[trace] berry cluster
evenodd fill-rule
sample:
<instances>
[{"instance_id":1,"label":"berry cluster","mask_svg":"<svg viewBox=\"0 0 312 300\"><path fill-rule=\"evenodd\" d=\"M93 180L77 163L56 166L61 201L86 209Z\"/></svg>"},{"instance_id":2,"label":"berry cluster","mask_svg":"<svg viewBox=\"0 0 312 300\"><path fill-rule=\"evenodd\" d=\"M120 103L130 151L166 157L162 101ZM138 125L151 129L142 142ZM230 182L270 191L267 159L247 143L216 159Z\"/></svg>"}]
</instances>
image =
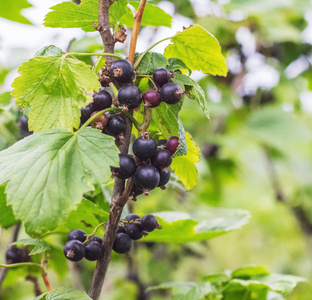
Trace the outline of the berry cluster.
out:
<instances>
[{"instance_id":1,"label":"berry cluster","mask_svg":"<svg viewBox=\"0 0 312 300\"><path fill-rule=\"evenodd\" d=\"M131 240L138 240L145 236L150 232L156 229L162 229L161 225L159 225L155 216L151 215L146 215L141 218L138 214L129 214L125 219L121 221L122 225L117 229L117 233L114 240L113 249L116 253L123 254L128 253L131 249L132 244Z\"/></svg>"},{"instance_id":2,"label":"berry cluster","mask_svg":"<svg viewBox=\"0 0 312 300\"><path fill-rule=\"evenodd\" d=\"M17 247L13 245L8 248L6 252L6 260L7 264L13 264L17 263L30 262L30 258L28 249L24 247L22 248L17 248Z\"/></svg>"},{"instance_id":3,"label":"berry cluster","mask_svg":"<svg viewBox=\"0 0 312 300\"><path fill-rule=\"evenodd\" d=\"M65 246L63 251L65 256L68 260L76 262L81 260L85 258L90 261L94 261L100 259L103 254L102 239L97 236L92 236L88 237L85 231L79 229L75 229L70 231L67 238L67 242Z\"/></svg>"}]
</instances>

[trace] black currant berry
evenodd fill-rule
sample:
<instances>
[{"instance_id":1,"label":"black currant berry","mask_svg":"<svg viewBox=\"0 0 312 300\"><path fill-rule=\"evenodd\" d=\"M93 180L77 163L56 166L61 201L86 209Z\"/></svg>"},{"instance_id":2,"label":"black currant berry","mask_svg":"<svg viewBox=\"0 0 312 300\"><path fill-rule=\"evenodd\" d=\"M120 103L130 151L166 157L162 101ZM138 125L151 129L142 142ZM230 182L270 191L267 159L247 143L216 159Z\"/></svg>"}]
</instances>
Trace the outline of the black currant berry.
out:
<instances>
[{"instance_id":1,"label":"black currant berry","mask_svg":"<svg viewBox=\"0 0 312 300\"><path fill-rule=\"evenodd\" d=\"M67 241L76 240L77 240L83 243L86 239L87 234L86 233L84 230L78 229L73 229L73 230L69 232L67 239Z\"/></svg>"},{"instance_id":2,"label":"black currant berry","mask_svg":"<svg viewBox=\"0 0 312 300\"><path fill-rule=\"evenodd\" d=\"M152 232L152 231L156 229L156 228L161 229L161 226L159 225L155 216L149 214L144 216L143 216L141 220L141 226L144 231Z\"/></svg>"},{"instance_id":3,"label":"black currant berry","mask_svg":"<svg viewBox=\"0 0 312 300\"><path fill-rule=\"evenodd\" d=\"M132 83L134 79L134 70L133 66L128 60L122 59L117 59L112 65L109 72L111 80L116 81L122 83Z\"/></svg>"},{"instance_id":4,"label":"black currant berry","mask_svg":"<svg viewBox=\"0 0 312 300\"><path fill-rule=\"evenodd\" d=\"M173 136L168 139L166 144L166 148L172 155L176 152L179 145L179 137L175 136Z\"/></svg>"},{"instance_id":5,"label":"black currant berry","mask_svg":"<svg viewBox=\"0 0 312 300\"><path fill-rule=\"evenodd\" d=\"M127 225L126 229L126 233L131 239L132 240L138 240L142 238L144 234L143 230L140 223L131 223Z\"/></svg>"},{"instance_id":6,"label":"black currant berry","mask_svg":"<svg viewBox=\"0 0 312 300\"><path fill-rule=\"evenodd\" d=\"M119 233L126 233L125 228L124 226L119 226L116 233L118 234Z\"/></svg>"},{"instance_id":7,"label":"black currant berry","mask_svg":"<svg viewBox=\"0 0 312 300\"><path fill-rule=\"evenodd\" d=\"M85 258L90 261L94 261L97 260L101 258L103 254L103 248L101 244L100 244L96 241L90 241L92 242L88 242L85 247Z\"/></svg>"},{"instance_id":8,"label":"black currant berry","mask_svg":"<svg viewBox=\"0 0 312 300\"><path fill-rule=\"evenodd\" d=\"M81 241L77 240L70 240L65 246L63 251L66 258L71 261L79 261L84 258L85 254L85 246Z\"/></svg>"},{"instance_id":9,"label":"black currant berry","mask_svg":"<svg viewBox=\"0 0 312 300\"><path fill-rule=\"evenodd\" d=\"M141 218L139 215L132 213L128 215L127 215L125 219L125 220L129 222L133 220L140 220Z\"/></svg>"},{"instance_id":10,"label":"black currant berry","mask_svg":"<svg viewBox=\"0 0 312 300\"><path fill-rule=\"evenodd\" d=\"M149 90L144 93L143 98L144 105L148 107L154 108L160 105L161 103L161 98L159 92L158 92L154 90Z\"/></svg>"},{"instance_id":11,"label":"black currant berry","mask_svg":"<svg viewBox=\"0 0 312 300\"><path fill-rule=\"evenodd\" d=\"M159 172L160 174L160 180L158 186L159 187L164 188L167 183L169 182L171 173L170 174L170 169L168 168L166 168L164 169Z\"/></svg>"},{"instance_id":12,"label":"black currant berry","mask_svg":"<svg viewBox=\"0 0 312 300\"><path fill-rule=\"evenodd\" d=\"M165 148L167 144L167 140L165 139L161 139L156 142L157 143L157 147L161 148Z\"/></svg>"},{"instance_id":13,"label":"black currant berry","mask_svg":"<svg viewBox=\"0 0 312 300\"><path fill-rule=\"evenodd\" d=\"M94 241L98 242L101 246L102 244L102 238L98 236L92 236L89 238L89 242Z\"/></svg>"},{"instance_id":14,"label":"black currant berry","mask_svg":"<svg viewBox=\"0 0 312 300\"><path fill-rule=\"evenodd\" d=\"M123 233L117 233L114 241L113 248L114 251L120 254L124 254L130 251L131 249L132 243L130 238L127 234Z\"/></svg>"},{"instance_id":15,"label":"black currant berry","mask_svg":"<svg viewBox=\"0 0 312 300\"><path fill-rule=\"evenodd\" d=\"M150 137L148 133L145 133L143 136L136 139L133 144L133 152L136 157L144 161L151 158L156 154L157 150L157 145L154 139Z\"/></svg>"},{"instance_id":16,"label":"black currant berry","mask_svg":"<svg viewBox=\"0 0 312 300\"><path fill-rule=\"evenodd\" d=\"M141 195L142 193L143 195L143 190L137 185L135 184L133 187L133 188L130 194L132 196L132 200L135 201L137 200L137 196Z\"/></svg>"},{"instance_id":17,"label":"black currant berry","mask_svg":"<svg viewBox=\"0 0 312 300\"><path fill-rule=\"evenodd\" d=\"M153 74L153 79L157 86L161 87L165 84L169 82L170 78L170 73L166 68L162 67L161 67L155 70Z\"/></svg>"},{"instance_id":18,"label":"black currant berry","mask_svg":"<svg viewBox=\"0 0 312 300\"><path fill-rule=\"evenodd\" d=\"M181 88L178 84L173 82L169 82L162 86L160 93L162 100L163 101L168 104L175 104L179 102L182 98L183 92Z\"/></svg>"},{"instance_id":19,"label":"black currant berry","mask_svg":"<svg viewBox=\"0 0 312 300\"><path fill-rule=\"evenodd\" d=\"M106 126L103 131L105 133L112 136L116 137L120 135L124 132L126 125L125 121L119 116L115 115L110 115L112 116L109 116L107 125Z\"/></svg>"},{"instance_id":20,"label":"black currant berry","mask_svg":"<svg viewBox=\"0 0 312 300\"><path fill-rule=\"evenodd\" d=\"M138 87L132 84L128 84L121 87L118 92L118 99L119 105L123 106L124 108L131 109L136 108L141 105L142 99L142 94Z\"/></svg>"},{"instance_id":21,"label":"black currant berry","mask_svg":"<svg viewBox=\"0 0 312 300\"><path fill-rule=\"evenodd\" d=\"M17 247L13 245L8 248L6 252L6 261L8 264L12 264L25 262L30 261L30 259L28 251L26 249L18 248Z\"/></svg>"},{"instance_id":22,"label":"black currant berry","mask_svg":"<svg viewBox=\"0 0 312 300\"><path fill-rule=\"evenodd\" d=\"M107 125L108 121L108 119L105 114L102 114L98 116L93 120L92 119L91 126L91 127L101 130L103 130L106 125ZM96 111L91 114L91 117L99 112L97 111Z\"/></svg>"},{"instance_id":23,"label":"black currant berry","mask_svg":"<svg viewBox=\"0 0 312 300\"><path fill-rule=\"evenodd\" d=\"M156 154L155 155L152 159L152 165L158 169L159 170L161 170L170 166L172 162L172 156L170 152L168 150L164 149L158 149Z\"/></svg>"},{"instance_id":24,"label":"black currant berry","mask_svg":"<svg viewBox=\"0 0 312 300\"><path fill-rule=\"evenodd\" d=\"M93 96L93 104L94 110L99 111L106 109L111 107L112 103L112 97L110 93L104 90L102 90L98 92L100 93L95 93Z\"/></svg>"},{"instance_id":25,"label":"black currant berry","mask_svg":"<svg viewBox=\"0 0 312 300\"><path fill-rule=\"evenodd\" d=\"M28 121L24 115L23 115L20 117L19 124L22 136L25 137L26 137L32 134L34 132L30 131L29 132Z\"/></svg>"},{"instance_id":26,"label":"black currant berry","mask_svg":"<svg viewBox=\"0 0 312 300\"><path fill-rule=\"evenodd\" d=\"M160 175L158 170L153 166L149 165L145 165L137 168L137 170L135 176L137 183L143 190L145 194L148 194L148 191L153 189L157 187L159 183L160 179Z\"/></svg>"},{"instance_id":27,"label":"black currant berry","mask_svg":"<svg viewBox=\"0 0 312 300\"><path fill-rule=\"evenodd\" d=\"M81 114L80 121L81 125L85 123L90 117L93 112L94 112L93 104L91 103L86 106L87 107L81 108Z\"/></svg>"},{"instance_id":28,"label":"black currant berry","mask_svg":"<svg viewBox=\"0 0 312 300\"><path fill-rule=\"evenodd\" d=\"M120 161L119 162L119 168L111 168L113 172L114 173L115 173L118 178L123 179L127 179L133 176L134 176L137 167L134 159L131 155L125 154L119 154Z\"/></svg>"}]
</instances>

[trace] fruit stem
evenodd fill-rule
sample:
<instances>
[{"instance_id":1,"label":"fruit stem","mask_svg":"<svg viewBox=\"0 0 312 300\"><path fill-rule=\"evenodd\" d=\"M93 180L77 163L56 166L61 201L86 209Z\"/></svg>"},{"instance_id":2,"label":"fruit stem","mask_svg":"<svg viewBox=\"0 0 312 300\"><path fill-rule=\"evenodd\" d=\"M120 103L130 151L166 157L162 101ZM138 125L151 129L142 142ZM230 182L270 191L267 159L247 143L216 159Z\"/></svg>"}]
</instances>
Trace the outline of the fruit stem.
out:
<instances>
[{"instance_id":1,"label":"fruit stem","mask_svg":"<svg viewBox=\"0 0 312 300\"><path fill-rule=\"evenodd\" d=\"M141 126L141 124L127 111L123 111L122 113L128 117L131 121L134 126L135 126L137 130L140 130Z\"/></svg>"},{"instance_id":2,"label":"fruit stem","mask_svg":"<svg viewBox=\"0 0 312 300\"><path fill-rule=\"evenodd\" d=\"M94 229L90 235L87 235L87 237L84 243L84 244L88 242L90 237L94 236L97 231L100 227L105 225L106 222L104 222L99 224L94 228Z\"/></svg>"},{"instance_id":3,"label":"fruit stem","mask_svg":"<svg viewBox=\"0 0 312 300\"><path fill-rule=\"evenodd\" d=\"M148 107L144 106L144 110L143 121L140 128L139 133L140 137L141 136L146 132L151 120L152 115L152 111L150 107Z\"/></svg>"},{"instance_id":4,"label":"fruit stem","mask_svg":"<svg viewBox=\"0 0 312 300\"><path fill-rule=\"evenodd\" d=\"M124 58L122 57L121 56L117 54L105 53L82 53L72 52L68 52L70 53L66 53L62 56L66 57L69 56L103 56L114 57L120 59Z\"/></svg>"},{"instance_id":5,"label":"fruit stem","mask_svg":"<svg viewBox=\"0 0 312 300\"><path fill-rule=\"evenodd\" d=\"M141 77L148 78L148 80L150 80L153 85L156 91L157 90L158 90L157 86L152 78L152 76L148 75L138 74L135 76Z\"/></svg>"}]
</instances>

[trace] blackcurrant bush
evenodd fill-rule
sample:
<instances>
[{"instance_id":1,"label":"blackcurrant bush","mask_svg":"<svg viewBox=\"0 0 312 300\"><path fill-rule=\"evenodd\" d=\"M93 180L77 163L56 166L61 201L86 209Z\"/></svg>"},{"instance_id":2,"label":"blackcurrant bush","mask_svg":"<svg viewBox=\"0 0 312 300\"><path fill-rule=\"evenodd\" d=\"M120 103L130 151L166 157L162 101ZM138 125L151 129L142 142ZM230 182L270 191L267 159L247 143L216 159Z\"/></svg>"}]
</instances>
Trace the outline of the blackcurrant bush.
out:
<instances>
[{"instance_id":1,"label":"blackcurrant bush","mask_svg":"<svg viewBox=\"0 0 312 300\"><path fill-rule=\"evenodd\" d=\"M120 254L124 254L130 251L131 249L132 243L130 238L127 234L123 233L117 233L114 241L113 248L114 251Z\"/></svg>"},{"instance_id":2,"label":"blackcurrant bush","mask_svg":"<svg viewBox=\"0 0 312 300\"><path fill-rule=\"evenodd\" d=\"M90 243L91 241L95 241L102 245L102 238L98 236L91 236L89 239Z\"/></svg>"},{"instance_id":3,"label":"blackcurrant bush","mask_svg":"<svg viewBox=\"0 0 312 300\"><path fill-rule=\"evenodd\" d=\"M159 183L160 179L160 175L158 170L153 166L149 165L146 165L138 167L135 176L136 181L138 185L138 186L142 188L145 194L148 194L148 191L153 189L157 187Z\"/></svg>"},{"instance_id":4,"label":"blackcurrant bush","mask_svg":"<svg viewBox=\"0 0 312 300\"><path fill-rule=\"evenodd\" d=\"M103 248L101 244L100 244L96 241L90 241L92 242L88 242L85 247L85 258L90 261L94 261L97 260L101 258L103 254Z\"/></svg>"},{"instance_id":5,"label":"blackcurrant bush","mask_svg":"<svg viewBox=\"0 0 312 300\"><path fill-rule=\"evenodd\" d=\"M120 105L128 109L131 109L136 108L141 105L142 99L142 94L138 87L132 84L128 84L121 87L118 92L118 99L119 105Z\"/></svg>"},{"instance_id":6,"label":"blackcurrant bush","mask_svg":"<svg viewBox=\"0 0 312 300\"><path fill-rule=\"evenodd\" d=\"M149 90L144 93L143 98L144 105L148 107L154 108L160 105L161 103L161 98L159 92L158 92L154 90Z\"/></svg>"},{"instance_id":7,"label":"blackcurrant bush","mask_svg":"<svg viewBox=\"0 0 312 300\"><path fill-rule=\"evenodd\" d=\"M81 125L85 123L90 117L93 112L94 112L93 104L91 103L86 106L87 107L81 108L81 114L80 121Z\"/></svg>"},{"instance_id":8,"label":"blackcurrant bush","mask_svg":"<svg viewBox=\"0 0 312 300\"><path fill-rule=\"evenodd\" d=\"M136 139L133 144L133 152L136 157L144 161L151 158L156 154L157 150L157 145L154 139L150 137L148 133L145 133L143 136Z\"/></svg>"},{"instance_id":9,"label":"blackcurrant bush","mask_svg":"<svg viewBox=\"0 0 312 300\"><path fill-rule=\"evenodd\" d=\"M102 90L98 92L100 93L95 93L93 96L93 104L94 110L99 111L106 109L111 107L112 103L112 97L110 93L104 90Z\"/></svg>"},{"instance_id":10,"label":"blackcurrant bush","mask_svg":"<svg viewBox=\"0 0 312 300\"><path fill-rule=\"evenodd\" d=\"M119 168L111 168L113 172L114 173L115 173L118 178L123 179L127 179L133 176L134 176L137 167L134 159L131 155L125 154L119 154L120 161L119 162Z\"/></svg>"},{"instance_id":11,"label":"blackcurrant bush","mask_svg":"<svg viewBox=\"0 0 312 300\"><path fill-rule=\"evenodd\" d=\"M71 241L67 242L65 246L63 251L66 258L71 261L79 261L84 258L85 254L85 246L81 241L77 240L69 240Z\"/></svg>"},{"instance_id":12,"label":"blackcurrant bush","mask_svg":"<svg viewBox=\"0 0 312 300\"><path fill-rule=\"evenodd\" d=\"M173 136L168 139L166 144L166 148L172 155L176 152L179 145L179 137L175 136Z\"/></svg>"},{"instance_id":13,"label":"blackcurrant bush","mask_svg":"<svg viewBox=\"0 0 312 300\"><path fill-rule=\"evenodd\" d=\"M140 223L131 223L127 225L125 231L126 229L126 233L131 239L132 240L137 240L142 238L144 234L143 230Z\"/></svg>"},{"instance_id":14,"label":"blackcurrant bush","mask_svg":"<svg viewBox=\"0 0 312 300\"><path fill-rule=\"evenodd\" d=\"M129 222L129 221L136 220L140 220L141 218L139 215L132 213L128 215L127 215L125 219L125 220Z\"/></svg>"},{"instance_id":15,"label":"blackcurrant bush","mask_svg":"<svg viewBox=\"0 0 312 300\"><path fill-rule=\"evenodd\" d=\"M159 172L160 174L160 180L158 186L158 187L162 187L162 188L169 182L171 173L170 174L170 169L168 168L166 168L164 169Z\"/></svg>"},{"instance_id":16,"label":"blackcurrant bush","mask_svg":"<svg viewBox=\"0 0 312 300\"><path fill-rule=\"evenodd\" d=\"M183 92L181 88L178 84L173 82L170 82L163 85L160 91L160 93L162 100L163 101L168 104L175 104L179 102L182 98Z\"/></svg>"},{"instance_id":17,"label":"blackcurrant bush","mask_svg":"<svg viewBox=\"0 0 312 300\"><path fill-rule=\"evenodd\" d=\"M141 226L144 231L152 232L152 231L156 229L156 228L161 229L161 226L159 225L155 216L149 214L144 216L143 216L141 220Z\"/></svg>"},{"instance_id":18,"label":"blackcurrant bush","mask_svg":"<svg viewBox=\"0 0 312 300\"><path fill-rule=\"evenodd\" d=\"M17 247L13 245L8 248L6 252L6 261L8 264L12 264L25 262L30 261L30 259L28 251L26 249L18 248Z\"/></svg>"},{"instance_id":19,"label":"blackcurrant bush","mask_svg":"<svg viewBox=\"0 0 312 300\"><path fill-rule=\"evenodd\" d=\"M165 148L167 143L167 140L165 139L161 139L156 142L157 143L157 147L161 148Z\"/></svg>"},{"instance_id":20,"label":"blackcurrant bush","mask_svg":"<svg viewBox=\"0 0 312 300\"><path fill-rule=\"evenodd\" d=\"M105 114L102 114L98 116L93 120L92 119L91 126L91 127L101 130L103 130L106 125L107 125L108 121L108 119ZM92 113L91 116L92 116L99 112L97 111L96 111Z\"/></svg>"},{"instance_id":21,"label":"blackcurrant bush","mask_svg":"<svg viewBox=\"0 0 312 300\"><path fill-rule=\"evenodd\" d=\"M164 149L158 149L156 153L152 158L152 165L158 169L159 170L161 170L170 166L172 162L172 156L170 152L168 150Z\"/></svg>"},{"instance_id":22,"label":"blackcurrant bush","mask_svg":"<svg viewBox=\"0 0 312 300\"><path fill-rule=\"evenodd\" d=\"M161 67L155 70L153 74L153 79L157 86L161 87L165 84L169 82L170 78L170 73L166 68L162 67Z\"/></svg>"},{"instance_id":23,"label":"blackcurrant bush","mask_svg":"<svg viewBox=\"0 0 312 300\"><path fill-rule=\"evenodd\" d=\"M122 83L131 83L134 79L134 68L132 64L127 60L123 59L117 59L112 65L109 72L111 80L116 81Z\"/></svg>"},{"instance_id":24,"label":"blackcurrant bush","mask_svg":"<svg viewBox=\"0 0 312 300\"><path fill-rule=\"evenodd\" d=\"M119 226L117 230L117 234L120 233L126 233L125 228L124 226Z\"/></svg>"},{"instance_id":25,"label":"blackcurrant bush","mask_svg":"<svg viewBox=\"0 0 312 300\"><path fill-rule=\"evenodd\" d=\"M67 241L76 240L77 240L83 243L86 239L87 234L86 233L84 230L78 229L73 229L73 230L69 232L67 239Z\"/></svg>"},{"instance_id":26,"label":"blackcurrant bush","mask_svg":"<svg viewBox=\"0 0 312 300\"><path fill-rule=\"evenodd\" d=\"M119 116L117 115L112 115L110 116L109 116L107 125L106 126L102 132L115 137L122 135L125 129L126 125L125 121Z\"/></svg>"}]
</instances>

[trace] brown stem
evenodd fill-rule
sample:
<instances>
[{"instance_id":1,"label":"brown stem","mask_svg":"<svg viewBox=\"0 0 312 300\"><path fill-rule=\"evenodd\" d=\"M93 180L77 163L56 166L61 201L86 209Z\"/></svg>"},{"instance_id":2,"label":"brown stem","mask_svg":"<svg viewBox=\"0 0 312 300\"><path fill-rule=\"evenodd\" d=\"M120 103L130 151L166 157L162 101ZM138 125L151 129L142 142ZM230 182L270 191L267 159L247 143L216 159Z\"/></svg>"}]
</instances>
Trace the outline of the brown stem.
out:
<instances>
[{"instance_id":1,"label":"brown stem","mask_svg":"<svg viewBox=\"0 0 312 300\"><path fill-rule=\"evenodd\" d=\"M143 121L140 128L139 135L142 136L147 130L150 124L150 123L152 116L152 112L151 108L145 106L144 109Z\"/></svg>"},{"instance_id":2,"label":"brown stem","mask_svg":"<svg viewBox=\"0 0 312 300\"><path fill-rule=\"evenodd\" d=\"M132 31L130 46L128 59L133 65L134 63L135 52L137 41L137 40L140 28L143 15L143 14L147 0L141 0L140 3L140 4L135 17L134 19L134 23Z\"/></svg>"},{"instance_id":3,"label":"brown stem","mask_svg":"<svg viewBox=\"0 0 312 300\"><path fill-rule=\"evenodd\" d=\"M52 289L49 281L48 276L49 275L46 274L42 275L43 280L47 289L47 291L51 291Z\"/></svg>"},{"instance_id":4,"label":"brown stem","mask_svg":"<svg viewBox=\"0 0 312 300\"><path fill-rule=\"evenodd\" d=\"M34 293L36 297L41 295L42 293L42 292L39 285L38 280L36 277L30 275L29 274L26 278L27 281L31 281L33 283L34 287Z\"/></svg>"}]
</instances>

